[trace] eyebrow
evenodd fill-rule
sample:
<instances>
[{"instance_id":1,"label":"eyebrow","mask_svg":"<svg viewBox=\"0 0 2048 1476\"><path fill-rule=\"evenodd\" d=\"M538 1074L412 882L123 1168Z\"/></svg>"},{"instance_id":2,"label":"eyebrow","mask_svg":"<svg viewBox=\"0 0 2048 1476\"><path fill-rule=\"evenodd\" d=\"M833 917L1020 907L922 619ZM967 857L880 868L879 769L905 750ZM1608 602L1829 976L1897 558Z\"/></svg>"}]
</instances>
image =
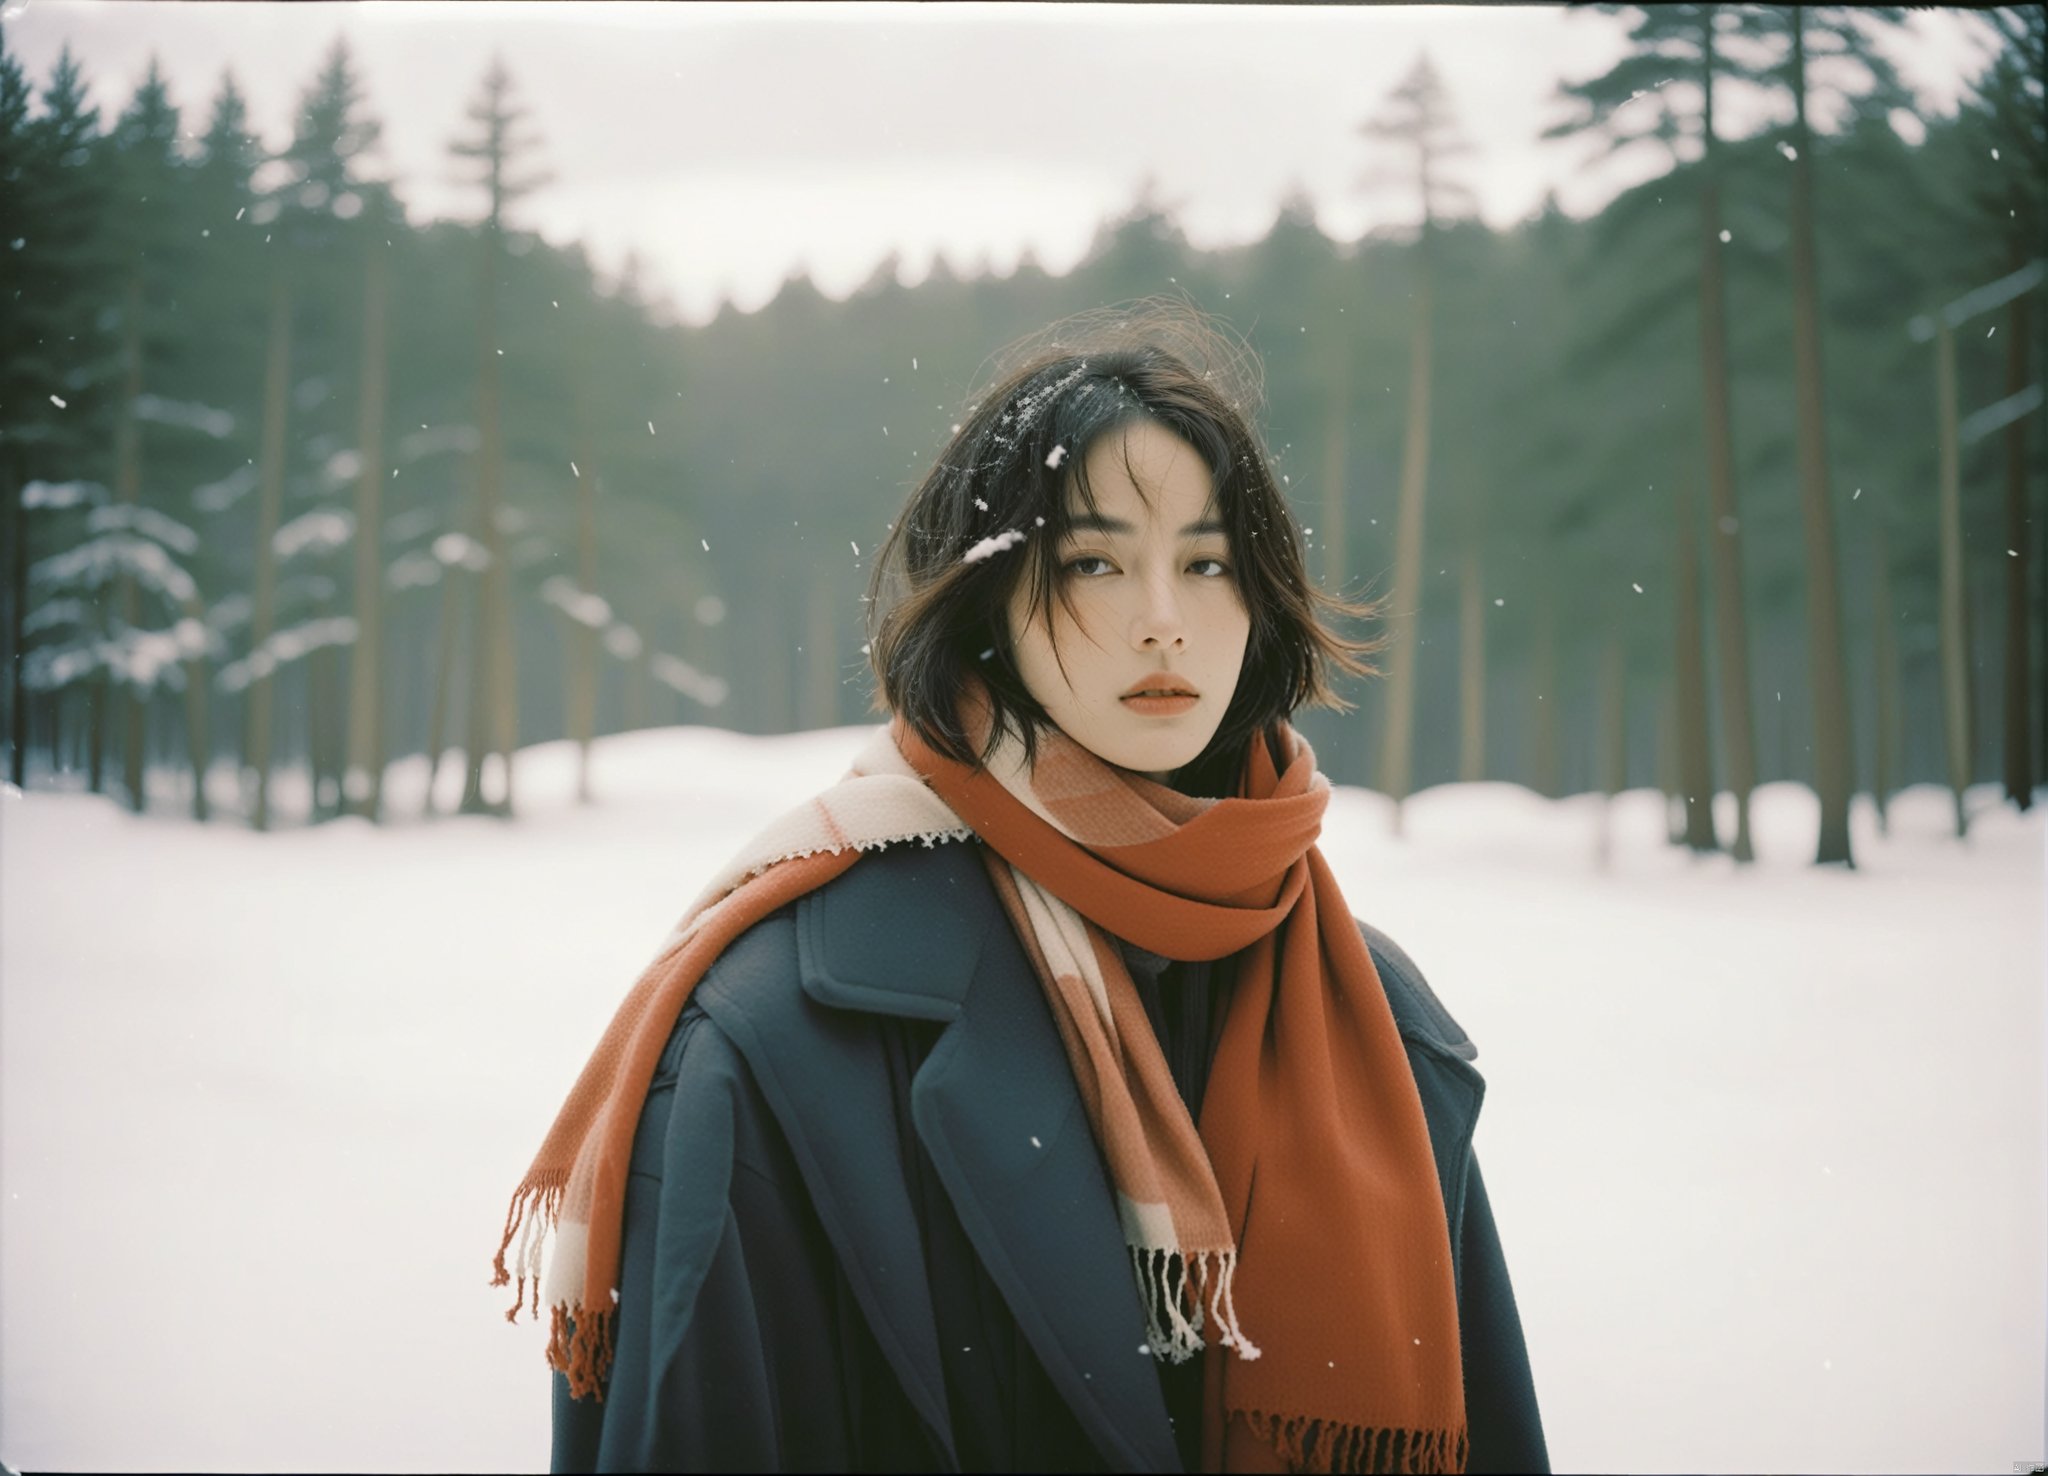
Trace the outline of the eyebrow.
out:
<instances>
[{"instance_id":1,"label":"eyebrow","mask_svg":"<svg viewBox=\"0 0 2048 1476\"><path fill-rule=\"evenodd\" d=\"M1090 513L1074 517L1068 524L1068 532L1097 531L1117 536L1128 536L1136 531L1135 526L1123 520ZM1227 536L1228 530L1220 521L1202 520L1184 526L1180 531L1180 537L1191 538L1214 534Z\"/></svg>"}]
</instances>

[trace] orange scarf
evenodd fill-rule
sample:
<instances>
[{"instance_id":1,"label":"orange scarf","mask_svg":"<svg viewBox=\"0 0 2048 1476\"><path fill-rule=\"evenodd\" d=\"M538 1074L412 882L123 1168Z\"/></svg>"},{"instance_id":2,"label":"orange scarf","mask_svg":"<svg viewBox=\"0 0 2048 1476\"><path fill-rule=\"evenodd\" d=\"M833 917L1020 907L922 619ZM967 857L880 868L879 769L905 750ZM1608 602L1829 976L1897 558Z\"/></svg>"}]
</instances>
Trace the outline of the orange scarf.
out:
<instances>
[{"instance_id":1,"label":"orange scarf","mask_svg":"<svg viewBox=\"0 0 2048 1476\"><path fill-rule=\"evenodd\" d=\"M860 755L846 779L769 827L706 890L620 1008L512 1201L493 1284L511 1281L505 1258L517 1235L518 1310L530 1279L538 1312L541 1235L557 1237L546 1286L554 1325L547 1355L578 1395L599 1392L609 1364L626 1163L652 1070L695 982L744 928L844 871L874 844L979 836L1000 898L1042 982L1113 1185L1155 1354L1179 1361L1207 1342L1204 1469L1462 1471L1468 1442L1450 1245L1425 1118L1374 963L1316 842L1330 790L1307 743L1283 723L1284 770L1254 741L1237 798L1193 798L1106 763L1052 728L1029 767L1010 738L977 770L932 752L899 719ZM1111 934L1177 960L1240 957L1197 1132L1177 1091ZM976 743L986 732L986 707L971 698L964 713Z\"/></svg>"}]
</instances>

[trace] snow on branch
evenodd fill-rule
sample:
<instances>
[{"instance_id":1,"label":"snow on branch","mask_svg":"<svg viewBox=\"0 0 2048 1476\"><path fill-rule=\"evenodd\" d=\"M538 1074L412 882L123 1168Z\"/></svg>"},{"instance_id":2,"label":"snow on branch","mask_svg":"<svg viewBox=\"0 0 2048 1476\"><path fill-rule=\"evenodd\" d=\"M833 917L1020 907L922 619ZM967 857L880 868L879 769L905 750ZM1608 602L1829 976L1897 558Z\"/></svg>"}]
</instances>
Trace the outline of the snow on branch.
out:
<instances>
[{"instance_id":1,"label":"snow on branch","mask_svg":"<svg viewBox=\"0 0 2048 1476\"><path fill-rule=\"evenodd\" d=\"M193 505L201 511L215 513L226 510L257 486L258 472L253 463L244 463L221 479L195 488L190 495Z\"/></svg>"},{"instance_id":2,"label":"snow on branch","mask_svg":"<svg viewBox=\"0 0 2048 1476\"><path fill-rule=\"evenodd\" d=\"M273 549L279 559L290 560L301 555L319 556L347 546L354 534L354 517L350 511L336 508L317 508L298 517L278 528L273 536Z\"/></svg>"},{"instance_id":3,"label":"snow on branch","mask_svg":"<svg viewBox=\"0 0 2048 1476\"><path fill-rule=\"evenodd\" d=\"M135 418L156 423L184 426L197 430L214 439L222 439L231 434L235 425L235 418L230 412L198 403L174 401L152 394L140 394L130 404Z\"/></svg>"},{"instance_id":4,"label":"snow on branch","mask_svg":"<svg viewBox=\"0 0 2048 1476\"><path fill-rule=\"evenodd\" d=\"M333 452L326 457L319 474L324 490L331 491L353 483L360 475L364 460L359 451L352 448L344 448Z\"/></svg>"},{"instance_id":5,"label":"snow on branch","mask_svg":"<svg viewBox=\"0 0 2048 1476\"><path fill-rule=\"evenodd\" d=\"M642 639L637 631L630 626L622 623L614 623L603 632L603 644L608 653L623 661L630 661L637 658L644 648Z\"/></svg>"},{"instance_id":6,"label":"snow on branch","mask_svg":"<svg viewBox=\"0 0 2048 1476\"><path fill-rule=\"evenodd\" d=\"M429 553L411 551L393 561L386 569L386 586L395 591L430 586L440 581L442 570L441 562Z\"/></svg>"},{"instance_id":7,"label":"snow on branch","mask_svg":"<svg viewBox=\"0 0 2048 1476\"><path fill-rule=\"evenodd\" d=\"M603 629L612 620L612 611L608 602L598 595L580 590L573 581L564 576L553 576L542 583L540 593L544 600L560 609L572 620L591 629Z\"/></svg>"},{"instance_id":8,"label":"snow on branch","mask_svg":"<svg viewBox=\"0 0 2048 1476\"><path fill-rule=\"evenodd\" d=\"M133 576L138 582L180 606L197 595L197 587L191 576L158 543L130 534L107 534L92 538L64 552L41 559L28 572L32 587L90 590L103 588L122 572Z\"/></svg>"},{"instance_id":9,"label":"snow on branch","mask_svg":"<svg viewBox=\"0 0 2048 1476\"><path fill-rule=\"evenodd\" d=\"M487 550L473 539L459 532L448 532L437 537L431 546L433 556L443 564L451 566L458 565L471 572L481 572L489 567L491 558Z\"/></svg>"},{"instance_id":10,"label":"snow on branch","mask_svg":"<svg viewBox=\"0 0 2048 1476\"><path fill-rule=\"evenodd\" d=\"M357 640L357 622L351 617L330 617L309 621L274 633L254 653L222 667L215 683L224 692L239 692L257 680L270 676L281 667L300 660L322 647L352 645Z\"/></svg>"},{"instance_id":11,"label":"snow on branch","mask_svg":"<svg viewBox=\"0 0 2048 1476\"><path fill-rule=\"evenodd\" d=\"M722 705L728 692L728 686L722 679L705 674L681 659L665 653L657 653L650 658L650 668L654 676L672 689L709 707Z\"/></svg>"},{"instance_id":12,"label":"snow on branch","mask_svg":"<svg viewBox=\"0 0 2048 1476\"><path fill-rule=\"evenodd\" d=\"M59 598L47 601L28 613L24 618L22 629L24 635L35 634L47 629L85 625L89 618L89 606L82 600Z\"/></svg>"},{"instance_id":13,"label":"snow on branch","mask_svg":"<svg viewBox=\"0 0 2048 1476\"><path fill-rule=\"evenodd\" d=\"M126 629L95 635L65 645L36 648L24 654L22 666L23 683L35 691L59 690L96 673L104 673L112 680L147 694L161 685L175 691L185 689L184 662L212 652L218 640L198 619L184 617L165 630Z\"/></svg>"},{"instance_id":14,"label":"snow on branch","mask_svg":"<svg viewBox=\"0 0 2048 1476\"><path fill-rule=\"evenodd\" d=\"M191 555L199 550L199 537L192 529L163 514L136 504L115 503L96 508L88 518L87 527L93 533L133 532L150 538L176 553Z\"/></svg>"},{"instance_id":15,"label":"snow on branch","mask_svg":"<svg viewBox=\"0 0 2048 1476\"><path fill-rule=\"evenodd\" d=\"M102 504L108 501L110 495L103 484L85 481L54 483L32 480L22 487L20 505L25 509L53 509Z\"/></svg>"}]
</instances>

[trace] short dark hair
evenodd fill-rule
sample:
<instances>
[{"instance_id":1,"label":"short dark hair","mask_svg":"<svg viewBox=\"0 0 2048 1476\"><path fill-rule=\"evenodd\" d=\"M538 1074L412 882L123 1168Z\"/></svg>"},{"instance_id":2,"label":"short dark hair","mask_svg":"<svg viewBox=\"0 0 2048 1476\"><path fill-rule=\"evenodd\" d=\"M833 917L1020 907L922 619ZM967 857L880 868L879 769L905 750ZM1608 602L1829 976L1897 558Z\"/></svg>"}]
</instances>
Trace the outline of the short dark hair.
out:
<instances>
[{"instance_id":1,"label":"short dark hair","mask_svg":"<svg viewBox=\"0 0 2048 1476\"><path fill-rule=\"evenodd\" d=\"M1349 709L1332 685L1332 674L1378 675L1364 658L1383 648L1386 639L1354 640L1332 627L1330 617L1377 619L1384 602L1354 603L1320 590L1306 571L1299 531L1252 427L1259 386L1255 355L1186 303L1154 299L1065 320L1015 346L1005 358L1015 365L969 403L966 415L895 521L873 564L867 610L870 661L878 680L875 710L899 713L929 746L964 764L981 765L1005 730L1015 729L1031 757L1039 730L1053 721L1027 689L1016 666L1008 613L1020 581L1030 581L1029 619L1049 610L1054 596L1072 613L1071 596L1056 553L1071 521L1066 494L1070 484L1087 510L1098 509L1083 466L1101 437L1137 421L1154 421L1196 449L1212 475L1214 503L1228 534L1233 579L1250 615L1250 634L1236 691L1209 746L1174 779L1189 794L1234 794L1249 741L1305 705ZM982 752L975 753L956 710L964 674L979 673L989 692L995 724ZM998 551L965 557L988 539ZM1022 541L1022 558L1002 551Z\"/></svg>"}]
</instances>

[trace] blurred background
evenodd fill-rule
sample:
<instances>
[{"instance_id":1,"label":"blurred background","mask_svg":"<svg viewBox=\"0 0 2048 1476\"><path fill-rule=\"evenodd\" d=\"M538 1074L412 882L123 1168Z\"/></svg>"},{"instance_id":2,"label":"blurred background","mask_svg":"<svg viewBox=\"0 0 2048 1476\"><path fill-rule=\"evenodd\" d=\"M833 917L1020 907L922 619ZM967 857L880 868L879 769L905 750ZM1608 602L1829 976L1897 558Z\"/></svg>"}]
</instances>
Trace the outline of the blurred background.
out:
<instances>
[{"instance_id":1,"label":"blurred background","mask_svg":"<svg viewBox=\"0 0 2048 1476\"><path fill-rule=\"evenodd\" d=\"M0 353L8 777L254 827L390 814L388 766L423 755L439 776L417 802L516 814L520 747L685 721L763 734L870 720L861 620L867 557L1003 344L1070 311L1159 293L1183 295L1248 337L1268 372L1263 428L1328 587L1390 597L1385 677L1347 688L1358 713L1303 723L1331 777L1397 797L1446 780L1505 779L1550 796L1661 786L1679 839L1748 852L1747 793L1774 778L1810 784L1823 802L1820 859L1844 859L1848 797L1933 782L1994 781L2023 808L2042 772L2041 389L2042 16L2039 6L1970 13L1726 6L1132 10L1117 7L159 6L15 3L0 21L6 316ZM1717 835L1706 795L1739 799Z\"/></svg>"},{"instance_id":2,"label":"blurred background","mask_svg":"<svg viewBox=\"0 0 2048 1476\"><path fill-rule=\"evenodd\" d=\"M2044 8L962 5L138 4L0 0L0 1265L0 1460L17 1469L541 1470L550 1420L540 1327L507 1328L487 1273L509 1192L626 988L706 878L761 824L840 775L872 722L862 603L872 552L1008 343L1074 311L1166 295L1213 313L1264 360L1262 429L1326 586L1386 601L1382 671L1301 724L1335 785L1319 843L1355 911L1397 938L1482 1051L1481 1147L1558 1470L2005 1470L2044 1459L2048 1343L2043 554Z\"/></svg>"}]
</instances>

